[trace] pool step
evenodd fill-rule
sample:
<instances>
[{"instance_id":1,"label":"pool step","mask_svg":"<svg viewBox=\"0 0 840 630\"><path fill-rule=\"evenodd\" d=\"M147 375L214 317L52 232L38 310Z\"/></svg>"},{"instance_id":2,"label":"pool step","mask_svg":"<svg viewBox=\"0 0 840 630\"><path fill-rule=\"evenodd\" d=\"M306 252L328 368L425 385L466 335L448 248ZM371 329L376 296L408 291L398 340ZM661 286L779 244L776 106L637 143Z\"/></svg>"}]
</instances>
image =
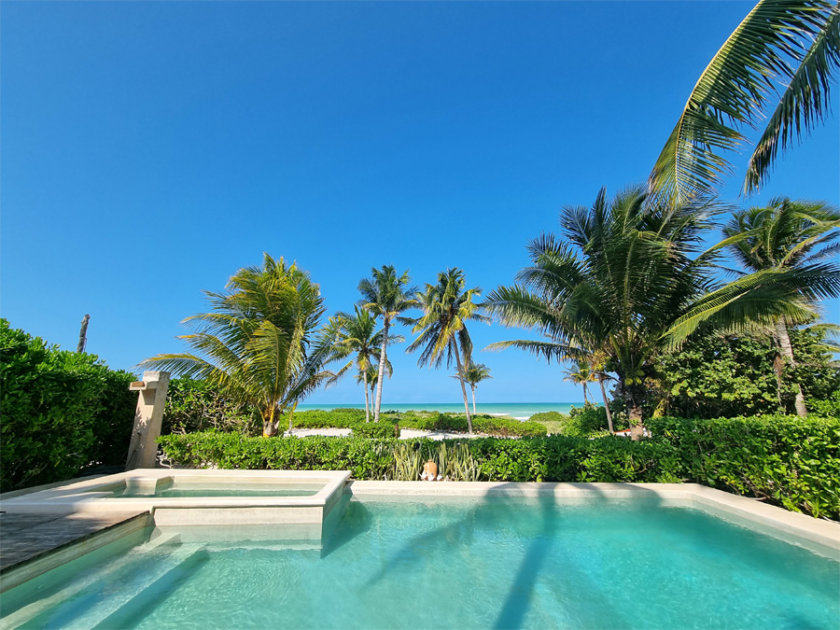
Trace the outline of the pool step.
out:
<instances>
[{"instance_id":1,"label":"pool step","mask_svg":"<svg viewBox=\"0 0 840 630\"><path fill-rule=\"evenodd\" d=\"M156 555L159 560L150 563L148 556L128 556L117 562L76 579L66 587L45 598L36 601L0 619L0 628L38 628L51 627L74 628L91 628L134 597L139 590L143 590L170 571L180 565L201 550L191 546L183 548L175 548L171 554L164 556ZM150 566L144 571L142 584L126 584L124 578L136 574L136 565L146 562Z\"/></svg>"}]
</instances>

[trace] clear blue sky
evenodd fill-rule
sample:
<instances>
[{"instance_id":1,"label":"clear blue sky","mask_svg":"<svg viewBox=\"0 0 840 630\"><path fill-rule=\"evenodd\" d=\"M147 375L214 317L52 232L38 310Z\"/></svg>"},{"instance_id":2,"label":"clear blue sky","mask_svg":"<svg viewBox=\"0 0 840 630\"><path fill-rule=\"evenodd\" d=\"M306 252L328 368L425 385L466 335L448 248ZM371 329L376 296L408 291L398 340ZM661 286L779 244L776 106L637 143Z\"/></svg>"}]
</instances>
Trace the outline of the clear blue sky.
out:
<instances>
[{"instance_id":1,"label":"clear blue sky","mask_svg":"<svg viewBox=\"0 0 840 630\"><path fill-rule=\"evenodd\" d=\"M356 286L374 265L395 264L420 285L448 266L463 267L469 283L487 291L508 282L527 261L525 245L542 231L554 231L561 206L591 203L601 185L611 192L645 179L692 86L714 52L752 6L750 2L4 2L0 10L2 67L2 314L15 326L72 350L83 313L91 313L88 349L116 368L130 368L152 354L182 350L180 319L205 309L201 289L219 290L239 267L260 263L263 251L297 261L320 284L330 311L349 310L357 299ZM840 203L837 91L830 121L780 164L763 194L746 201L737 199L742 169L722 192L724 200L753 205L778 194ZM476 354L475 359L491 366L495 379L480 387L481 401L581 401L581 391L562 381L563 370L514 351ZM392 354L396 374L386 385L384 402L458 402L460 391L447 372L421 368L398 345ZM361 391L349 380L311 397L307 402L361 402ZM476 324L473 334L477 348L522 333ZM828 318L840 321L835 301Z\"/></svg>"}]
</instances>

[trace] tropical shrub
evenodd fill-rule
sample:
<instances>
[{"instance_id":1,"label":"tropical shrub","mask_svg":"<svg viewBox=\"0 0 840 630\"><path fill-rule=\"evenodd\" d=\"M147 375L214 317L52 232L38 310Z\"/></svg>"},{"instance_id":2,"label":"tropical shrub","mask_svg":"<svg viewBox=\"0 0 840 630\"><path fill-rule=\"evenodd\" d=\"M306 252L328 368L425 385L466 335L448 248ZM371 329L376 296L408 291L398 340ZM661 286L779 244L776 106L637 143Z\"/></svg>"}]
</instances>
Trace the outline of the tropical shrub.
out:
<instances>
[{"instance_id":1,"label":"tropical shrub","mask_svg":"<svg viewBox=\"0 0 840 630\"><path fill-rule=\"evenodd\" d=\"M127 388L136 377L128 372L111 370L94 355L64 351L20 330L10 328L8 320L0 320L0 445L0 490L5 491L71 478L90 466L101 464L111 465L125 463L134 419L136 397Z\"/></svg>"},{"instance_id":2,"label":"tropical shrub","mask_svg":"<svg viewBox=\"0 0 840 630\"><path fill-rule=\"evenodd\" d=\"M390 422L384 421L380 417L380 422L357 422L352 428L352 434L359 437L376 438L388 438L393 437L398 438L400 431L399 426Z\"/></svg>"},{"instance_id":3,"label":"tropical shrub","mask_svg":"<svg viewBox=\"0 0 840 630\"><path fill-rule=\"evenodd\" d=\"M563 435L515 440L485 438L441 441L319 437L266 440L219 433L162 436L160 442L173 465L195 467L214 465L224 468L350 469L356 479L418 479L424 460L435 459L441 472L453 480L619 482L695 482L763 500L818 517L840 518L840 418L759 417L707 420L657 418L647 421L655 437L638 442L611 436L593 439Z\"/></svg>"},{"instance_id":4,"label":"tropical shrub","mask_svg":"<svg viewBox=\"0 0 840 630\"><path fill-rule=\"evenodd\" d=\"M162 424L162 433L190 433L211 430L238 432L248 435L259 435L262 427L259 409L231 398L205 380L178 378L170 381Z\"/></svg>"},{"instance_id":5,"label":"tropical shrub","mask_svg":"<svg viewBox=\"0 0 840 630\"><path fill-rule=\"evenodd\" d=\"M647 424L655 436L676 448L679 455L680 468L674 472L681 478L745 495L758 497L792 510L837 519L840 515L840 418L801 418L794 416L756 416L707 420L693 420L669 418L650 419Z\"/></svg>"}]
</instances>

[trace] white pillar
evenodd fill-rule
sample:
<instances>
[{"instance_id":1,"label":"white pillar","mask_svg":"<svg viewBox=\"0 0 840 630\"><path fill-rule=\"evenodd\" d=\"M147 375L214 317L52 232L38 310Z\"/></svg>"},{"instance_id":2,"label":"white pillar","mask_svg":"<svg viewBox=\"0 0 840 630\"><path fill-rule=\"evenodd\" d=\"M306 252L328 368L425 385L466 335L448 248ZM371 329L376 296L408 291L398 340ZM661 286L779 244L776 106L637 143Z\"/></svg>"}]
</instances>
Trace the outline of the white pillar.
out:
<instances>
[{"instance_id":1,"label":"white pillar","mask_svg":"<svg viewBox=\"0 0 840 630\"><path fill-rule=\"evenodd\" d=\"M138 468L151 468L155 467L157 455L157 445L156 441L160 434L162 419L170 377L169 372L149 371L144 371L143 380L134 382L130 385L130 390L139 392L131 441L126 466L126 470Z\"/></svg>"}]
</instances>

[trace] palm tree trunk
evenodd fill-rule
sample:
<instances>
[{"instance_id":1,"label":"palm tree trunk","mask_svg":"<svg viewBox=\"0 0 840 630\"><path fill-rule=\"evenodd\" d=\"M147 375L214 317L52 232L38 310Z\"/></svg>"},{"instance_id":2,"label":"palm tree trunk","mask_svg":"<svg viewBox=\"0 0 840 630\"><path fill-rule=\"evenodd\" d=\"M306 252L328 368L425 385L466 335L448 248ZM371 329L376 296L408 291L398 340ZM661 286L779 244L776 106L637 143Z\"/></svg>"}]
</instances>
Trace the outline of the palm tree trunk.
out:
<instances>
[{"instance_id":1,"label":"palm tree trunk","mask_svg":"<svg viewBox=\"0 0 840 630\"><path fill-rule=\"evenodd\" d=\"M369 396L368 385L367 370L365 369L363 373L364 380L365 402L365 411L366 423L370 421L369 408Z\"/></svg>"},{"instance_id":2,"label":"palm tree trunk","mask_svg":"<svg viewBox=\"0 0 840 630\"><path fill-rule=\"evenodd\" d=\"M582 382L583 389L583 393L585 402L585 406L589 405L588 397L587 386L586 380Z\"/></svg>"},{"instance_id":3,"label":"palm tree trunk","mask_svg":"<svg viewBox=\"0 0 840 630\"><path fill-rule=\"evenodd\" d=\"M289 412L289 426L288 430L291 431L293 427L293 415L295 411L298 404L299 403L295 402Z\"/></svg>"},{"instance_id":4,"label":"palm tree trunk","mask_svg":"<svg viewBox=\"0 0 840 630\"><path fill-rule=\"evenodd\" d=\"M386 352L390 323L390 318L386 315L383 319L383 334L379 365L374 412L374 422L378 422L380 418L380 413L382 393L383 384L385 376L386 356Z\"/></svg>"},{"instance_id":5,"label":"palm tree trunk","mask_svg":"<svg viewBox=\"0 0 840 630\"><path fill-rule=\"evenodd\" d=\"M598 379L603 398L608 422L608 426L610 433L614 433L614 429L611 412L609 405L609 401L605 390L604 383L604 379L602 375L599 375Z\"/></svg>"},{"instance_id":6,"label":"palm tree trunk","mask_svg":"<svg viewBox=\"0 0 840 630\"><path fill-rule=\"evenodd\" d=\"M472 397L473 411L473 415L477 414L476 413L475 392L475 388L476 390L475 384L471 385Z\"/></svg>"},{"instance_id":7,"label":"palm tree trunk","mask_svg":"<svg viewBox=\"0 0 840 630\"><path fill-rule=\"evenodd\" d=\"M462 366L458 346L453 337L450 343L452 344L456 360L456 365L464 402L469 434L473 434L473 429L466 389L463 378Z\"/></svg>"},{"instance_id":8,"label":"palm tree trunk","mask_svg":"<svg viewBox=\"0 0 840 630\"><path fill-rule=\"evenodd\" d=\"M776 322L775 331L776 339L782 354L792 367L796 367L792 346L786 324L782 318ZM795 409L798 416L805 417L807 413L803 392L799 383L795 382L796 393L795 402ZM779 376L777 371L777 377Z\"/></svg>"}]
</instances>

